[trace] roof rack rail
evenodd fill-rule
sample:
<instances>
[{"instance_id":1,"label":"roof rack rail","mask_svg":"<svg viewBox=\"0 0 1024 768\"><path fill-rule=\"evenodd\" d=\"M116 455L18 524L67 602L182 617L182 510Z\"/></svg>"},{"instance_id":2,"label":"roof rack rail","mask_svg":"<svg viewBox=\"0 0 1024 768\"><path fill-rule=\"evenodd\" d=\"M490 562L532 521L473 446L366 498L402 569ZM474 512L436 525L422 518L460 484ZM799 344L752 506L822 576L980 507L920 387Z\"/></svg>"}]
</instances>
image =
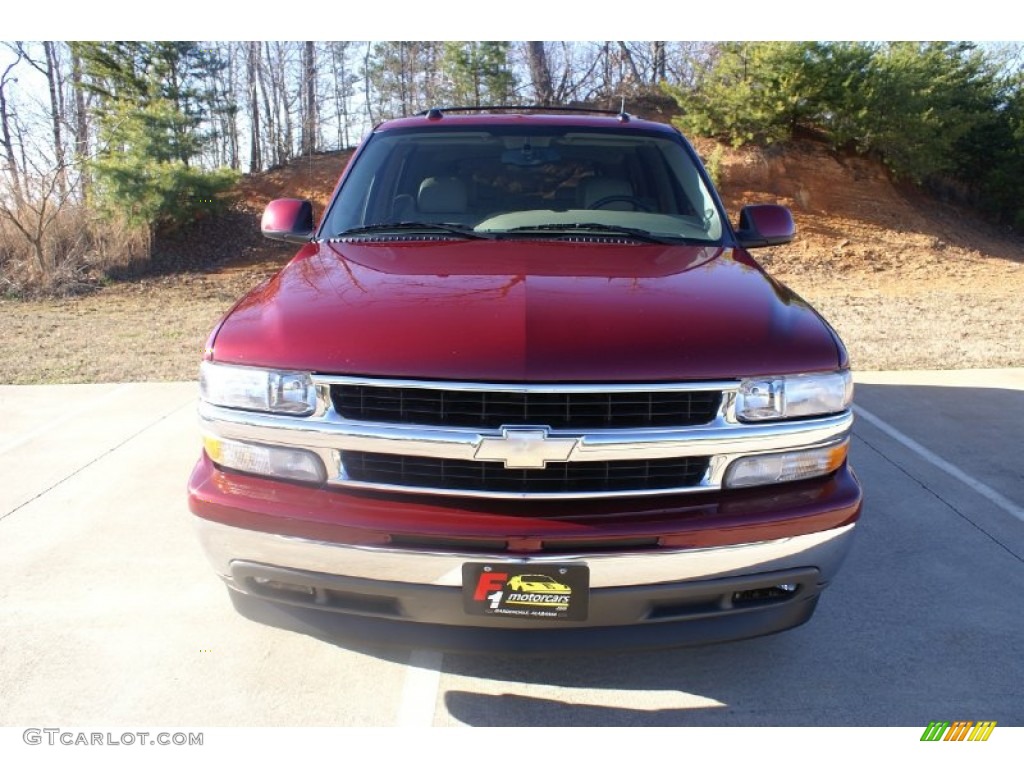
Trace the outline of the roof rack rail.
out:
<instances>
[{"instance_id":1,"label":"roof rack rail","mask_svg":"<svg viewBox=\"0 0 1024 768\"><path fill-rule=\"evenodd\" d=\"M471 112L486 111L521 112L525 111L536 112L562 112L600 114L616 116L623 122L628 122L632 116L625 112L623 99L622 109L618 110L583 107L561 106L526 105L490 105L435 107L419 112L415 116L424 116L431 120L441 119L446 112Z\"/></svg>"}]
</instances>

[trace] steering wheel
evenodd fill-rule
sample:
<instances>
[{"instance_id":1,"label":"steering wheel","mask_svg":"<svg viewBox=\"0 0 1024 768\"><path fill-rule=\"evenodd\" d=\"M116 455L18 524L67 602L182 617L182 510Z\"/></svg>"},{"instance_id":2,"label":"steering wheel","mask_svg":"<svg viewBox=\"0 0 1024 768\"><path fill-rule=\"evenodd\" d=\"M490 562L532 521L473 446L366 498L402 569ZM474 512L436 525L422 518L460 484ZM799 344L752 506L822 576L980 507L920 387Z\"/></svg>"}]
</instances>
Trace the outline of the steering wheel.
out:
<instances>
[{"instance_id":1,"label":"steering wheel","mask_svg":"<svg viewBox=\"0 0 1024 768\"><path fill-rule=\"evenodd\" d=\"M626 202L632 204L635 210L642 210L648 212L654 212L651 207L638 198L630 195L608 195L597 200L586 207L589 209L599 209L611 203L618 202Z\"/></svg>"}]
</instances>

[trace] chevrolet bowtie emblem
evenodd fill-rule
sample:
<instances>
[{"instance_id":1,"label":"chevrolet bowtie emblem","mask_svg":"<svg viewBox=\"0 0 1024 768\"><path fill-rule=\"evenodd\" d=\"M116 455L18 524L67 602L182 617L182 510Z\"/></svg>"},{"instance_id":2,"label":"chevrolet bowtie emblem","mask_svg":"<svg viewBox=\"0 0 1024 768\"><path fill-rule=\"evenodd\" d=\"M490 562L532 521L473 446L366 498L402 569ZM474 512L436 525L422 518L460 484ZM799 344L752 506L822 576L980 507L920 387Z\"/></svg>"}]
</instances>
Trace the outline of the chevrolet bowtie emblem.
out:
<instances>
[{"instance_id":1,"label":"chevrolet bowtie emblem","mask_svg":"<svg viewBox=\"0 0 1024 768\"><path fill-rule=\"evenodd\" d=\"M506 469L542 469L550 462L566 462L578 444L579 438L565 438L549 437L546 429L502 428L502 437L486 437L481 439L473 459L480 461L503 461Z\"/></svg>"}]
</instances>

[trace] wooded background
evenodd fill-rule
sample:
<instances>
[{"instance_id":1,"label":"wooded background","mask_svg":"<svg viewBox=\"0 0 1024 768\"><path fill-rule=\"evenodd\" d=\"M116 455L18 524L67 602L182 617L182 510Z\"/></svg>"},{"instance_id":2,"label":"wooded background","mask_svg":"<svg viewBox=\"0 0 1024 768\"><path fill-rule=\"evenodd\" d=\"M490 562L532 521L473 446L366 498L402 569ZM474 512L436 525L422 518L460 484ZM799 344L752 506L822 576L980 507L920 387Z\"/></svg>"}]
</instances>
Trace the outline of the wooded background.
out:
<instances>
[{"instance_id":1,"label":"wooded background","mask_svg":"<svg viewBox=\"0 0 1024 768\"><path fill-rule=\"evenodd\" d=\"M836 151L876 156L898 178L973 205L996 223L1024 230L1024 44L923 43L598 41L551 42L351 41L190 41L78 42L5 42L0 65L0 289L65 281L88 264L144 256L153 238L214 209L241 172L262 171L310 153L352 147L379 121L443 105L585 105L618 109L668 102L685 134L711 136L731 144L767 144L805 137L829 143Z\"/></svg>"}]
</instances>

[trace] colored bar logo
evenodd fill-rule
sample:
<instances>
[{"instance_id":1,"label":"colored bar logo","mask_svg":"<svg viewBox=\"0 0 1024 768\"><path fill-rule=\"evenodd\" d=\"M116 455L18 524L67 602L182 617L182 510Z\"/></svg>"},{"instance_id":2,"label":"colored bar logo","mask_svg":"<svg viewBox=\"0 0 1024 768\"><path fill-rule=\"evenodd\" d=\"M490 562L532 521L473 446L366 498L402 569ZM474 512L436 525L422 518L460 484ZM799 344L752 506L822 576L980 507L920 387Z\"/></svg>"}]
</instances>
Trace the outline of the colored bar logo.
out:
<instances>
[{"instance_id":1,"label":"colored bar logo","mask_svg":"<svg viewBox=\"0 0 1024 768\"><path fill-rule=\"evenodd\" d=\"M951 723L947 721L931 721L921 736L921 741L987 741L997 724L997 721L956 721Z\"/></svg>"}]
</instances>

